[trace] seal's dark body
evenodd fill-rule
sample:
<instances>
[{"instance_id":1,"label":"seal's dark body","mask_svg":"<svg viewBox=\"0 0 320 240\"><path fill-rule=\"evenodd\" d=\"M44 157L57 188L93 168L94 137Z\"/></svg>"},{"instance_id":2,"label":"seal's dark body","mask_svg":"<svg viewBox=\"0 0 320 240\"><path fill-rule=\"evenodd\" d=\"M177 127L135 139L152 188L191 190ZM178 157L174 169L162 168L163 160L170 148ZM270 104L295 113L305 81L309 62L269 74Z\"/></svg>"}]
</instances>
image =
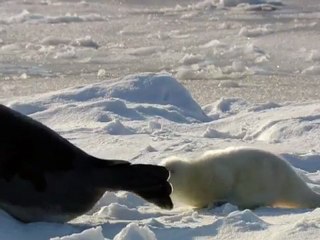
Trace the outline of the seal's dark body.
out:
<instances>
[{"instance_id":1,"label":"seal's dark body","mask_svg":"<svg viewBox=\"0 0 320 240\"><path fill-rule=\"evenodd\" d=\"M0 105L0 207L16 218L26 222L37 221L43 221L64 222L72 219L90 210L105 191L112 191L123 190L133 192L145 199L163 208L172 208L172 203L170 197L171 187L167 181L169 174L165 168L160 166L137 164L132 166L129 162L118 160L102 160L89 155L66 140L52 130L40 123L7 107Z\"/></svg>"}]
</instances>

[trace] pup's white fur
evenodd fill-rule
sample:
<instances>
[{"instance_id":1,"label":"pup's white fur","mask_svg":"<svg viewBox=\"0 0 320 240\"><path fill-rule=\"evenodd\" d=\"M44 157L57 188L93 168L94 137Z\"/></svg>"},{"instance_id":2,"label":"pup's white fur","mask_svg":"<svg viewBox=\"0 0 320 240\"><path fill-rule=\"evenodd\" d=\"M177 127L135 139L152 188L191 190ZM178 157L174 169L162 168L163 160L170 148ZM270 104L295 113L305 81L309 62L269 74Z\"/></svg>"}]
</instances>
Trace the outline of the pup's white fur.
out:
<instances>
[{"instance_id":1,"label":"pup's white fur","mask_svg":"<svg viewBox=\"0 0 320 240\"><path fill-rule=\"evenodd\" d=\"M311 208L320 207L320 196L311 190L307 185L296 173L289 164L279 157L269 152L256 149L239 148L230 148L205 152L200 158L194 159L187 159L176 157L171 157L163 161L163 165L170 171L170 176L169 181L173 187L173 196L179 199L183 202L193 207L200 208L220 203L227 202L234 204L242 208L255 208L261 206L267 206L297 208Z\"/></svg>"}]
</instances>

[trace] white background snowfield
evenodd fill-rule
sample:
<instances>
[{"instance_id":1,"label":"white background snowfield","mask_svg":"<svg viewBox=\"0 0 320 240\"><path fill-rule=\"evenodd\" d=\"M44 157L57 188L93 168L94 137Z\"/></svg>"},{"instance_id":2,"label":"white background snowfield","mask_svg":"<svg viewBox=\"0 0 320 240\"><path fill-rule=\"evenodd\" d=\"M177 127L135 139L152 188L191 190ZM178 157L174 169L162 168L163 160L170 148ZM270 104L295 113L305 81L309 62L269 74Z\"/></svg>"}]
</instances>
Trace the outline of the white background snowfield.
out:
<instances>
[{"instance_id":1,"label":"white background snowfield","mask_svg":"<svg viewBox=\"0 0 320 240\"><path fill-rule=\"evenodd\" d=\"M198 156L205 150L236 146L250 146L272 151L290 162L298 173L314 191L320 192L320 5L318 0L284 0L280 1L256 0L126 0L122 1L40 0L0 1L0 102L49 126L74 144L98 158L126 159L134 163L146 163L159 164L161 160L171 155ZM261 240L306 239L314 240L320 238L320 209L277 209L262 207L255 210L240 210L235 206L228 204L212 209L194 210L178 204L173 211L162 210L131 193L123 192L107 192L90 212L68 223L63 224L41 223L22 224L0 210L0 239L11 240L103 240L107 239L126 240L257 239Z\"/></svg>"}]
</instances>

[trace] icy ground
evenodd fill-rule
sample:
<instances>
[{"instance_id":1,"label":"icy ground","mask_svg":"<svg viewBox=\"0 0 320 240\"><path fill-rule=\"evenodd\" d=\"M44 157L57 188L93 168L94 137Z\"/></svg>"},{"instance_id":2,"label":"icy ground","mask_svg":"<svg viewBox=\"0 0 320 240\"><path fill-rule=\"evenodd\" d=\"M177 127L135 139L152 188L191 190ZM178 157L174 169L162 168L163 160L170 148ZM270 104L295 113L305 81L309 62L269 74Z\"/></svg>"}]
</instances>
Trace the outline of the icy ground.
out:
<instances>
[{"instance_id":1,"label":"icy ground","mask_svg":"<svg viewBox=\"0 0 320 240\"><path fill-rule=\"evenodd\" d=\"M158 164L163 158L175 154L193 156L206 150L239 145L253 146L268 149L281 155L290 162L315 191L320 191L320 101L304 103L293 103L279 104L272 102L257 104L251 103L239 98L224 98L202 107L194 100L188 90L175 79L166 73L133 75L125 78L57 91L35 96L22 97L5 101L3 103L46 124L89 153L99 157L128 159L133 162L153 163ZM299 239L307 234L308 239L319 239L320 215L319 209L312 210L306 209L291 210L263 208L252 211L248 210L240 211L234 206L228 204L219 208L196 211L179 205L172 211L164 211L131 194L123 192L117 193L107 192L92 211L67 224L56 224L42 223L22 224L1 212L0 239L48 239L52 237L69 235L60 239L141 239L145 240L166 239Z\"/></svg>"},{"instance_id":2,"label":"icy ground","mask_svg":"<svg viewBox=\"0 0 320 240\"><path fill-rule=\"evenodd\" d=\"M173 154L192 156L200 154L206 150L239 145L258 147L279 154L293 165L300 176L316 191L320 192L320 100L319 96L320 52L320 5L318 0L285 0L281 1L245 0L133 0L115 1L95 0L89 1L11 0L0 2L0 103L11 107L44 123L81 148L97 157L126 159L134 162L159 164L162 159ZM45 239L82 240L99 240L104 239L127 240L238 239L281 240L320 239L320 209L298 209L294 210L263 208L241 211L229 204L214 209L192 210L180 205L172 211L164 211L131 194L124 192L114 193L108 192L90 212L69 223L63 224L35 223L23 224L10 217L4 212L0 212L0 240L41 240Z\"/></svg>"},{"instance_id":3,"label":"icy ground","mask_svg":"<svg viewBox=\"0 0 320 240\"><path fill-rule=\"evenodd\" d=\"M74 0L11 0L0 2L0 74L1 78L0 97L8 97L26 95L60 89L70 86L120 77L141 72L170 72L189 89L201 104L206 104L224 97L242 97L253 102L319 99L318 78L320 71L320 52L319 48L320 36L320 8L318 0L217 0L94 0L90 1Z\"/></svg>"}]
</instances>

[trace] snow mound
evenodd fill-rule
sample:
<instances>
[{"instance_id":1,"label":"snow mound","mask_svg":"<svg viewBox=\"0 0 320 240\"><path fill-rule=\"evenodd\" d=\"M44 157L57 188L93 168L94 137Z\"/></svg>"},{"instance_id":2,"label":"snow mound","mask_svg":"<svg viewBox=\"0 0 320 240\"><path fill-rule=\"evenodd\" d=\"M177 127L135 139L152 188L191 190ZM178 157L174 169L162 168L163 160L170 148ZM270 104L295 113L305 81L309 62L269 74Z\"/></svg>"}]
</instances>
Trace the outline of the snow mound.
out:
<instances>
[{"instance_id":1,"label":"snow mound","mask_svg":"<svg viewBox=\"0 0 320 240\"><path fill-rule=\"evenodd\" d=\"M276 232L274 235L273 239L278 240L284 239L288 238L289 235L291 239L317 239L319 236L320 221L319 212L320 214L319 207L311 212L307 213L301 218L298 220L294 222L289 224L283 231ZM307 237L306 233L308 233Z\"/></svg>"},{"instance_id":2,"label":"snow mound","mask_svg":"<svg viewBox=\"0 0 320 240\"><path fill-rule=\"evenodd\" d=\"M184 65L190 65L198 63L202 61L203 61L203 57L201 55L197 54L196 55L192 54L187 54L181 59L180 59L179 63L183 64Z\"/></svg>"},{"instance_id":3,"label":"snow mound","mask_svg":"<svg viewBox=\"0 0 320 240\"><path fill-rule=\"evenodd\" d=\"M247 37L256 37L269 34L273 32L269 25L262 25L264 26L260 26L255 28L242 27L239 32L239 35Z\"/></svg>"},{"instance_id":4,"label":"snow mound","mask_svg":"<svg viewBox=\"0 0 320 240\"><path fill-rule=\"evenodd\" d=\"M59 45L66 45L70 44L72 40L59 37L49 36L46 37L40 41L41 44L48 45L56 46Z\"/></svg>"},{"instance_id":5,"label":"snow mound","mask_svg":"<svg viewBox=\"0 0 320 240\"><path fill-rule=\"evenodd\" d=\"M97 42L93 40L91 36L87 35L87 36L75 39L62 37L52 36L48 36L44 38L38 43L28 43L25 48L36 50L36 54L40 54L55 59L73 59L78 58L78 55L81 55L85 48L97 49L101 46Z\"/></svg>"},{"instance_id":6,"label":"snow mound","mask_svg":"<svg viewBox=\"0 0 320 240\"><path fill-rule=\"evenodd\" d=\"M300 137L305 136L315 137L320 132L320 128L319 123L320 117L314 119L306 117L306 118L287 119L276 121L274 121L267 124L257 138L257 140L266 141L266 142L275 143L286 141L287 139Z\"/></svg>"},{"instance_id":7,"label":"snow mound","mask_svg":"<svg viewBox=\"0 0 320 240\"><path fill-rule=\"evenodd\" d=\"M222 98L217 101L211 104L209 104L203 107L203 111L209 116L216 119L214 116L218 115L220 117L228 116L231 115L236 114L249 108L249 103L246 101L240 98Z\"/></svg>"},{"instance_id":8,"label":"snow mound","mask_svg":"<svg viewBox=\"0 0 320 240\"><path fill-rule=\"evenodd\" d=\"M132 128L124 126L120 121L116 119L106 124L105 129L108 134L115 135L126 135L133 134L135 132Z\"/></svg>"},{"instance_id":9,"label":"snow mound","mask_svg":"<svg viewBox=\"0 0 320 240\"><path fill-rule=\"evenodd\" d=\"M105 131L110 134L123 135L132 134L136 132L134 128L126 127L124 121L136 120L157 119L162 118L170 121L183 123L211 121L211 118L206 115L198 104L192 97L186 88L179 83L176 79L167 74L141 74L126 77L123 79L108 80L101 83L80 87L72 88L42 95L37 98L31 98L22 102L9 102L8 105L21 112L29 114L46 110L46 114L42 115L44 120L54 112L58 115L64 116L65 119L82 124L84 119L95 121L91 124L105 123ZM84 114L82 120L76 115L80 112ZM65 107L59 107L59 111L54 107L61 104Z\"/></svg>"},{"instance_id":10,"label":"snow mound","mask_svg":"<svg viewBox=\"0 0 320 240\"><path fill-rule=\"evenodd\" d=\"M227 204L223 204L222 206L216 207L210 210L210 212L213 212L213 214L217 214L219 215L226 216L232 213L233 212L238 211L238 207L229 203L225 203Z\"/></svg>"},{"instance_id":11,"label":"snow mound","mask_svg":"<svg viewBox=\"0 0 320 240\"><path fill-rule=\"evenodd\" d=\"M282 106L281 105L273 102L268 102L266 103L260 104L257 106L250 108L249 107L249 111L257 112L266 110L274 108L278 108Z\"/></svg>"},{"instance_id":12,"label":"snow mound","mask_svg":"<svg viewBox=\"0 0 320 240\"><path fill-rule=\"evenodd\" d=\"M86 36L83 38L79 38L75 40L75 41L71 43L72 45L77 46L92 48L96 49L100 47L98 43L97 42L93 40L91 36Z\"/></svg>"},{"instance_id":13,"label":"snow mound","mask_svg":"<svg viewBox=\"0 0 320 240\"><path fill-rule=\"evenodd\" d=\"M122 220L136 220L150 218L156 216L155 214L151 214L143 213L138 210L134 208L128 208L127 206L119 204L120 203L111 203L110 205L102 207L96 214L95 212L95 216L104 218Z\"/></svg>"},{"instance_id":14,"label":"snow mound","mask_svg":"<svg viewBox=\"0 0 320 240\"><path fill-rule=\"evenodd\" d=\"M227 47L227 45L216 39L214 39L200 46L200 48L211 48L215 49L219 48L223 48Z\"/></svg>"},{"instance_id":15,"label":"snow mound","mask_svg":"<svg viewBox=\"0 0 320 240\"><path fill-rule=\"evenodd\" d=\"M126 192L116 192L118 193L110 192L106 192L99 201L98 201L90 212L94 212L97 210L101 210L104 206L108 206L114 204L118 204L124 206L129 209L132 208L137 208L138 206L142 206L146 204L146 201L136 195L132 193Z\"/></svg>"},{"instance_id":16,"label":"snow mound","mask_svg":"<svg viewBox=\"0 0 320 240\"><path fill-rule=\"evenodd\" d=\"M79 15L75 14L74 15L68 14L64 15L66 16L57 16L49 17L45 16L43 17L45 21L46 22L52 24L64 23L81 22L91 22L104 21L108 20L104 17L98 14Z\"/></svg>"},{"instance_id":17,"label":"snow mound","mask_svg":"<svg viewBox=\"0 0 320 240\"><path fill-rule=\"evenodd\" d=\"M167 105L169 104L174 106L193 111L199 111L199 106L192 98L190 94L177 80L166 74L147 74L145 75L129 76L122 81L113 85L112 88L109 88L109 96L111 97L123 99L127 100L131 102L156 104Z\"/></svg>"},{"instance_id":18,"label":"snow mound","mask_svg":"<svg viewBox=\"0 0 320 240\"><path fill-rule=\"evenodd\" d=\"M60 49L53 54L53 58L56 59L72 59L77 58L77 54L75 48L71 46L63 46L62 49Z\"/></svg>"},{"instance_id":19,"label":"snow mound","mask_svg":"<svg viewBox=\"0 0 320 240\"><path fill-rule=\"evenodd\" d=\"M23 114L28 115L29 115L46 110L46 108L40 105L36 104L31 104L33 103L27 104L17 102L9 105L10 107L11 108Z\"/></svg>"},{"instance_id":20,"label":"snow mound","mask_svg":"<svg viewBox=\"0 0 320 240\"><path fill-rule=\"evenodd\" d=\"M204 133L203 132L203 137L209 138L213 138L230 139L230 138L234 139L244 137L242 136L236 136L232 135L228 132L221 132L212 128L208 127Z\"/></svg>"},{"instance_id":21,"label":"snow mound","mask_svg":"<svg viewBox=\"0 0 320 240\"><path fill-rule=\"evenodd\" d=\"M238 210L238 207L229 203L227 203L222 206L221 207L221 212L223 215L227 215L232 213L233 212Z\"/></svg>"},{"instance_id":22,"label":"snow mound","mask_svg":"<svg viewBox=\"0 0 320 240\"><path fill-rule=\"evenodd\" d=\"M154 46L150 47L147 47L135 48L127 50L127 53L131 55L139 57L144 56L151 55L165 50L165 48L161 46Z\"/></svg>"},{"instance_id":23,"label":"snow mound","mask_svg":"<svg viewBox=\"0 0 320 240\"><path fill-rule=\"evenodd\" d=\"M310 153L300 155L294 154L282 154L282 157L287 160L290 164L297 168L310 172L315 172L319 170L320 170L320 157L319 153L310 152Z\"/></svg>"},{"instance_id":24,"label":"snow mound","mask_svg":"<svg viewBox=\"0 0 320 240\"><path fill-rule=\"evenodd\" d=\"M238 231L244 232L247 231L258 231L266 229L269 225L261 219L255 214L250 210L246 209L248 210L231 212L228 216L223 219L223 226L233 227L234 228Z\"/></svg>"},{"instance_id":25,"label":"snow mound","mask_svg":"<svg viewBox=\"0 0 320 240\"><path fill-rule=\"evenodd\" d=\"M111 97L124 100L131 103L140 103L140 104L132 105L133 109L144 115L150 116L151 115L158 115L173 121L189 121L188 118L194 119L200 121L209 121L210 119L203 112L200 107L193 99L189 92L174 78L166 74L144 74L140 75L136 75L127 77L119 81L109 85L104 88L94 87L87 89L82 89L71 98L87 101L91 98Z\"/></svg>"},{"instance_id":26,"label":"snow mound","mask_svg":"<svg viewBox=\"0 0 320 240\"><path fill-rule=\"evenodd\" d=\"M100 225L99 227L93 228L88 229L83 231L83 232L61 237L50 238L50 240L105 240L105 239L102 233L102 228Z\"/></svg>"},{"instance_id":27,"label":"snow mound","mask_svg":"<svg viewBox=\"0 0 320 240\"><path fill-rule=\"evenodd\" d=\"M130 223L123 229L114 237L114 240L155 240L157 239L154 233L146 226L140 226L135 223Z\"/></svg>"},{"instance_id":28,"label":"snow mound","mask_svg":"<svg viewBox=\"0 0 320 240\"><path fill-rule=\"evenodd\" d=\"M106 89L107 95L109 97L120 99L133 103L141 103L132 106L140 114L148 116L157 115L172 121L183 122L187 122L193 119L200 121L208 121L211 119L205 115L199 105L195 102L190 94L177 80L166 74L145 74L147 75L130 76L114 84Z\"/></svg>"}]
</instances>

